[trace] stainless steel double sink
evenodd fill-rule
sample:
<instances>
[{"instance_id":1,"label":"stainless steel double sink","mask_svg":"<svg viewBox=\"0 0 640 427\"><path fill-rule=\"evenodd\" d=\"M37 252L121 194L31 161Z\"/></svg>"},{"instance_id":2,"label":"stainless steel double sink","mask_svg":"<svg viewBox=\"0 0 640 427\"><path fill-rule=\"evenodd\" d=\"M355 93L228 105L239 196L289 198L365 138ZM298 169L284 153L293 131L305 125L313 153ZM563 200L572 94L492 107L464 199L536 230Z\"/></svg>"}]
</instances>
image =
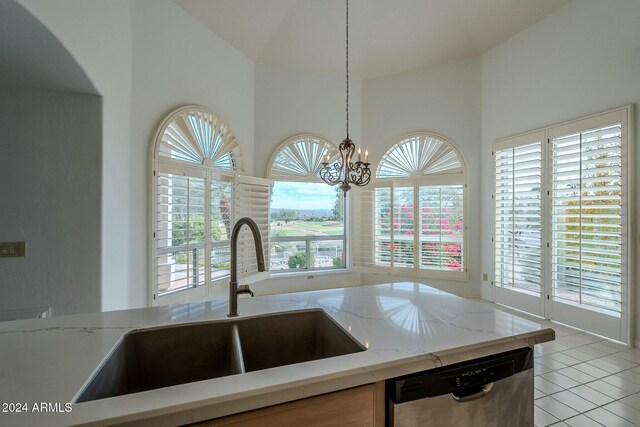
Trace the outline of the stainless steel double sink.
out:
<instances>
[{"instance_id":1,"label":"stainless steel double sink","mask_svg":"<svg viewBox=\"0 0 640 427\"><path fill-rule=\"evenodd\" d=\"M204 380L359 352L367 350L321 309L310 309L243 318L174 325L137 330L126 333L80 391L74 402L84 402Z\"/></svg>"}]
</instances>

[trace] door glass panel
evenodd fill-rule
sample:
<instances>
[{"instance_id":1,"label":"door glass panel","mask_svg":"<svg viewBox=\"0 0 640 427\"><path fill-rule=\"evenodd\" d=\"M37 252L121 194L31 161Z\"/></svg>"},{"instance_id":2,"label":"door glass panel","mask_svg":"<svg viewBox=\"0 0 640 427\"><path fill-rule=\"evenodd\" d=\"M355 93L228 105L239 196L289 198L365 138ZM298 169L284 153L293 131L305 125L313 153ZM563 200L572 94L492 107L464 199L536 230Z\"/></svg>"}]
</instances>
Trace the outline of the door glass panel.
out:
<instances>
[{"instance_id":1,"label":"door glass panel","mask_svg":"<svg viewBox=\"0 0 640 427\"><path fill-rule=\"evenodd\" d=\"M622 276L622 166L621 123L567 135L552 139L552 283L554 300L575 305L619 317L621 312Z\"/></svg>"},{"instance_id":2,"label":"door glass panel","mask_svg":"<svg viewBox=\"0 0 640 427\"><path fill-rule=\"evenodd\" d=\"M495 285L501 287L537 295L541 293L542 251L541 229L542 223L541 207L542 199L542 142L496 151L495 170L496 183L495 194L495 234L494 239L495 261Z\"/></svg>"}]
</instances>

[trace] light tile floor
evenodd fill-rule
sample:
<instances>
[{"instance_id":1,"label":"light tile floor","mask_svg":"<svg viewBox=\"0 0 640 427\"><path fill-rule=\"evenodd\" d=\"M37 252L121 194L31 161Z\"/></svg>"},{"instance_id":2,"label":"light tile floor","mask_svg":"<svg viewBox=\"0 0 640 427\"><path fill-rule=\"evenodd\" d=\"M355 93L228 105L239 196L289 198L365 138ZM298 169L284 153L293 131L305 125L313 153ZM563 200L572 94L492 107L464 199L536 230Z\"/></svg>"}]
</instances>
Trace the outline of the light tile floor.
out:
<instances>
[{"instance_id":1,"label":"light tile floor","mask_svg":"<svg viewBox=\"0 0 640 427\"><path fill-rule=\"evenodd\" d=\"M605 426L609 427L628 426L640 426L640 349L631 348L587 333L508 309L502 309L554 329L556 333L556 340L535 346L535 359L534 368L535 376L534 391L535 403L534 422L536 427L554 426L563 427L570 426L574 427Z\"/></svg>"}]
</instances>

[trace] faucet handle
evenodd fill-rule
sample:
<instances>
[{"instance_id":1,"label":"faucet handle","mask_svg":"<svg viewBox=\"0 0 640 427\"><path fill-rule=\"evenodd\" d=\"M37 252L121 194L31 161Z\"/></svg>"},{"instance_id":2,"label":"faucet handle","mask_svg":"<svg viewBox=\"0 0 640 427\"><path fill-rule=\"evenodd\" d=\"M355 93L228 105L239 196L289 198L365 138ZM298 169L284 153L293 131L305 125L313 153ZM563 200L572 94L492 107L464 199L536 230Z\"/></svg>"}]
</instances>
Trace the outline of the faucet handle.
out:
<instances>
[{"instance_id":1,"label":"faucet handle","mask_svg":"<svg viewBox=\"0 0 640 427\"><path fill-rule=\"evenodd\" d=\"M254 297L254 293L253 292L249 287L249 285L240 285L237 290L237 294L242 294L246 293L250 294L251 297Z\"/></svg>"}]
</instances>

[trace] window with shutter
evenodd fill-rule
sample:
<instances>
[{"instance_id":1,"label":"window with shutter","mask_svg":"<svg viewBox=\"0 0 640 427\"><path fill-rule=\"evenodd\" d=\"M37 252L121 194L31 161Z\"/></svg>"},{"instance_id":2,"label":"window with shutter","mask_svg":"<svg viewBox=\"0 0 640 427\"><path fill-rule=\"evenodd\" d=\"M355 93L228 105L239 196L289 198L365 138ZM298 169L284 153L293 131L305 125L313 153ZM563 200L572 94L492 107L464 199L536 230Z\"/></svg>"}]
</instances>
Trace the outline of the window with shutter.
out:
<instances>
[{"instance_id":1,"label":"window with shutter","mask_svg":"<svg viewBox=\"0 0 640 427\"><path fill-rule=\"evenodd\" d=\"M375 241L374 236L376 224L374 214L374 205L376 198L376 191L379 190L370 186L352 188L352 212L352 235L358 237L351 240L353 265L362 266L374 266L378 251L374 244Z\"/></svg>"},{"instance_id":2,"label":"window with shutter","mask_svg":"<svg viewBox=\"0 0 640 427\"><path fill-rule=\"evenodd\" d=\"M531 292L539 296L542 270L542 243L541 239L542 225L541 199L542 195L542 140L495 151L495 234L494 238L495 264L494 282L496 286L512 288L519 291Z\"/></svg>"},{"instance_id":3,"label":"window with shutter","mask_svg":"<svg viewBox=\"0 0 640 427\"><path fill-rule=\"evenodd\" d=\"M231 177L222 177L215 180L211 180L210 187L210 222L211 232L210 236L211 246L211 280L216 280L225 277L230 274L230 238L233 225L234 211L234 185Z\"/></svg>"},{"instance_id":4,"label":"window with shutter","mask_svg":"<svg viewBox=\"0 0 640 427\"><path fill-rule=\"evenodd\" d=\"M499 141L494 144L495 174L494 297L495 301L614 339L628 342L630 330L628 304L631 279L629 265L631 258L628 239L631 234L630 199L632 184L628 174L632 160L629 145L633 108L629 106L567 122Z\"/></svg>"},{"instance_id":5,"label":"window with shutter","mask_svg":"<svg viewBox=\"0 0 640 427\"><path fill-rule=\"evenodd\" d=\"M157 283L158 291L163 293L175 290L204 285L205 237L205 180L201 178L185 176L162 172L158 174L157 187L157 229L156 233L157 251Z\"/></svg>"},{"instance_id":6,"label":"window with shutter","mask_svg":"<svg viewBox=\"0 0 640 427\"><path fill-rule=\"evenodd\" d=\"M270 267L272 271L298 271L346 268L346 256L345 197L338 187L330 187L317 176L325 156L329 155L331 163L338 160L338 149L328 141L316 135L305 134L295 136L283 142L274 153L269 164L269 177L274 179L270 211Z\"/></svg>"},{"instance_id":7,"label":"window with shutter","mask_svg":"<svg viewBox=\"0 0 640 427\"><path fill-rule=\"evenodd\" d=\"M552 146L552 258L552 281L554 298L578 304L596 307L618 316L621 312L621 302L623 267L622 238L623 220L622 197L622 166L621 123L615 123L605 126L555 137L551 140Z\"/></svg>"},{"instance_id":8,"label":"window with shutter","mask_svg":"<svg viewBox=\"0 0 640 427\"><path fill-rule=\"evenodd\" d=\"M462 159L451 143L441 136L425 133L415 133L402 138L387 151L379 164L373 190L359 192L360 200L355 205L368 206L373 213L365 218L369 226L357 228L371 249L359 247L359 251L373 255L355 257L355 265L371 266L379 270L392 272L456 279L466 279L466 271L464 254L466 233L464 202L466 195L466 176Z\"/></svg>"},{"instance_id":9,"label":"window with shutter","mask_svg":"<svg viewBox=\"0 0 640 427\"><path fill-rule=\"evenodd\" d=\"M394 187L393 196L393 213L392 217L393 225L393 238L392 242L393 264L394 267L405 267L412 268L414 265L414 232L415 224L414 219L415 215L414 196L414 187Z\"/></svg>"},{"instance_id":10,"label":"window with shutter","mask_svg":"<svg viewBox=\"0 0 640 427\"><path fill-rule=\"evenodd\" d=\"M463 203L464 189L463 185L433 185L431 186L420 186L419 191L420 198L419 213L420 268L448 271L462 271L463 261L464 226Z\"/></svg>"},{"instance_id":11,"label":"window with shutter","mask_svg":"<svg viewBox=\"0 0 640 427\"><path fill-rule=\"evenodd\" d=\"M268 238L268 185L236 174L242 170L242 156L235 138L226 125L211 112L201 107L189 106L178 109L170 114L159 127L153 142L153 161L152 226L150 231L153 254L150 270L151 304L157 303L159 297L169 298L168 302L178 302L202 296L213 291L213 282L228 279L230 263L230 236L233 225L240 215L252 217L260 226L264 237ZM252 239L250 252L247 241L241 238L240 272L246 275L252 273L250 265L255 269L255 253Z\"/></svg>"},{"instance_id":12,"label":"window with shutter","mask_svg":"<svg viewBox=\"0 0 640 427\"><path fill-rule=\"evenodd\" d=\"M374 212L374 236L375 258L375 264L383 266L391 266L392 253L393 247L393 231L392 226L393 220L393 216L391 200L391 188L375 188L375 201L373 206Z\"/></svg>"},{"instance_id":13,"label":"window with shutter","mask_svg":"<svg viewBox=\"0 0 640 427\"><path fill-rule=\"evenodd\" d=\"M269 212L270 190L270 181L266 179L240 175L236 179L236 194L235 198L236 218L249 217L255 221L260 231L262 239L265 266L269 266ZM240 232L238 240L238 256L239 260L238 271L238 276L248 283L259 280L266 276L258 273L255 246L253 236L248 226L244 226Z\"/></svg>"}]
</instances>

